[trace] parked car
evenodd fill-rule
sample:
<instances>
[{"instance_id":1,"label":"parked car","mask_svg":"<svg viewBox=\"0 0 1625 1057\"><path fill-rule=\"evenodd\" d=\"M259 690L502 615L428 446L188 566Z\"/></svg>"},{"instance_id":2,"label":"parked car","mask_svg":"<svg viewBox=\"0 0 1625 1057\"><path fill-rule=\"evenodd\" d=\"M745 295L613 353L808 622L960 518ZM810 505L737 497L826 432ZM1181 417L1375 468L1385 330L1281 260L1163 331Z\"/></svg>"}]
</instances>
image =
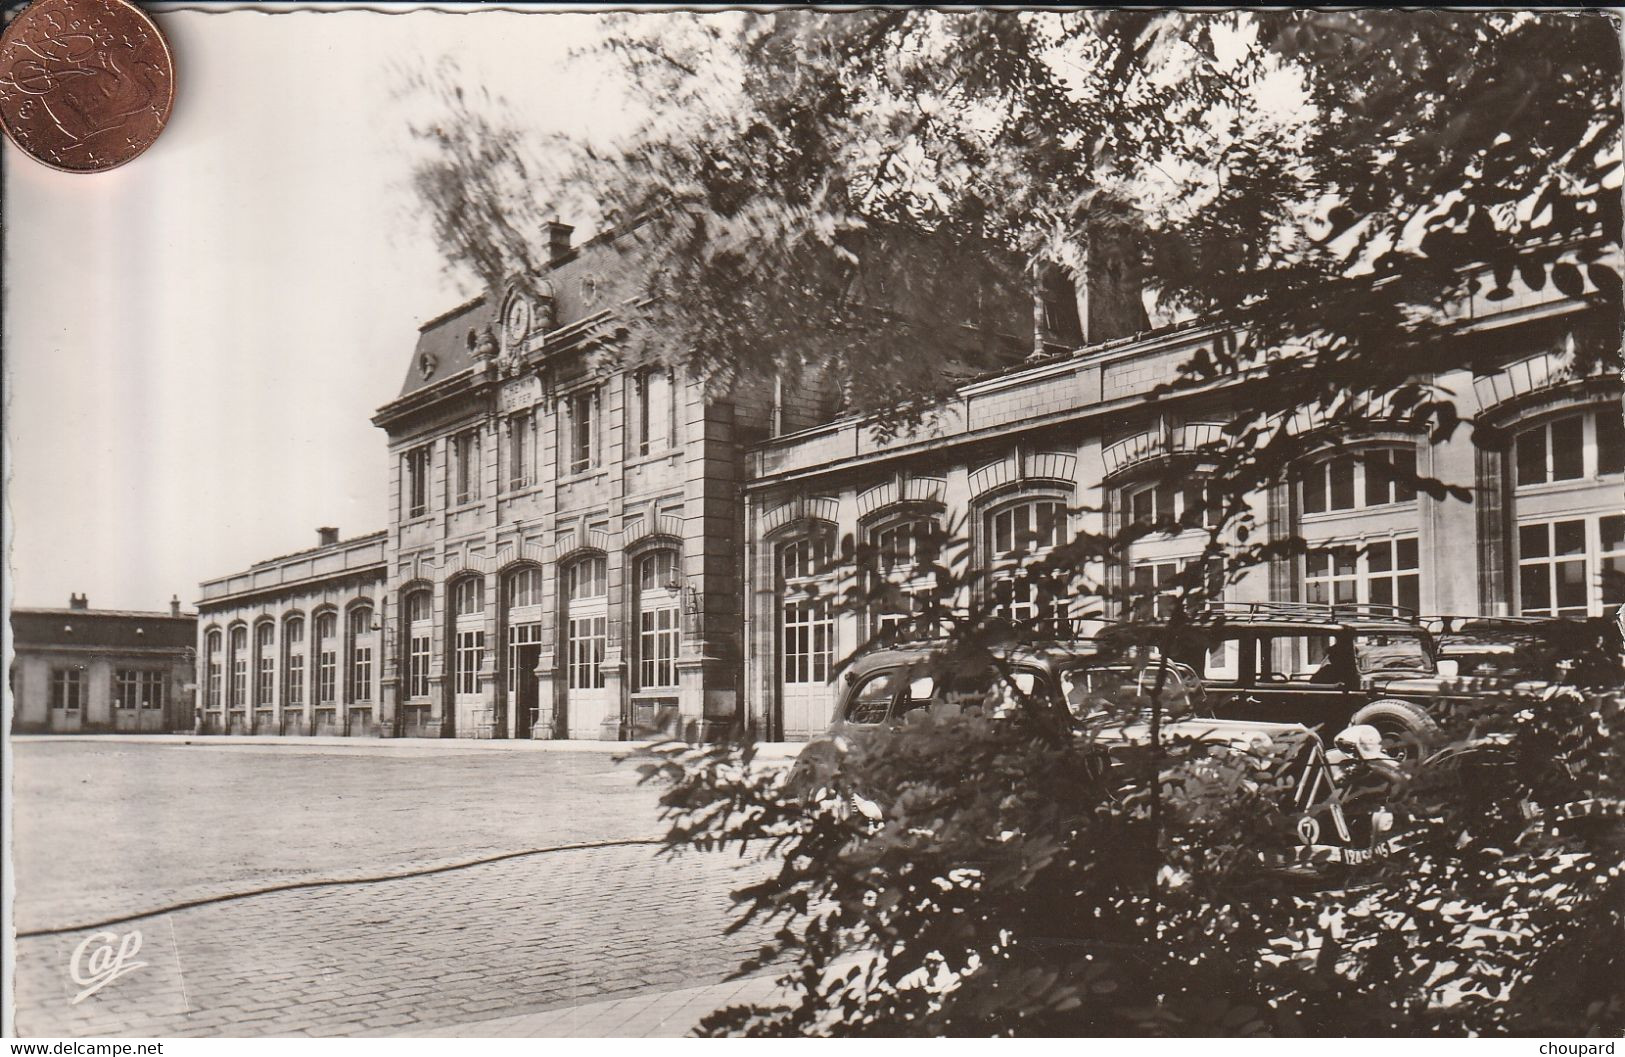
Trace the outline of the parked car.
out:
<instances>
[{"instance_id":1,"label":"parked car","mask_svg":"<svg viewBox=\"0 0 1625 1057\"><path fill-rule=\"evenodd\" d=\"M1538 693L1552 686L1565 684L1586 687L1615 687L1625 684L1625 667L1622 663L1619 626L1609 618L1443 615L1424 618L1422 623L1434 635L1436 665L1442 677L1462 681L1474 689L1511 689L1517 692Z\"/></svg>"},{"instance_id":2,"label":"parked car","mask_svg":"<svg viewBox=\"0 0 1625 1057\"><path fill-rule=\"evenodd\" d=\"M1141 742L1149 736L1151 699L1159 684L1166 717L1161 729L1168 740L1186 739L1235 750L1272 749L1280 773L1289 775L1302 863L1353 862L1369 854L1352 843L1373 831L1369 821L1350 822L1320 738L1302 724L1217 718L1209 714L1207 691L1195 669L1180 661L1104 654L1096 642L1078 642L1009 651L988 668L944 670L938 651L929 646L877 650L854 660L845 674L828 739L845 738L939 703L977 704L996 717L1016 711L1026 699L1054 705L1064 703L1074 731L1089 733L1093 744L1111 747ZM802 755L810 762L818 758L822 748L816 739Z\"/></svg>"},{"instance_id":3,"label":"parked car","mask_svg":"<svg viewBox=\"0 0 1625 1057\"><path fill-rule=\"evenodd\" d=\"M1326 738L1357 724L1377 729L1393 755L1417 756L1423 742L1439 730L1434 711L1463 696L1438 675L1433 639L1410 612L1393 606L1263 602L1217 604L1201 612L1179 636L1170 653L1200 673L1209 707L1220 718L1302 724ZM1122 629L1143 639L1156 631L1137 624Z\"/></svg>"}]
</instances>

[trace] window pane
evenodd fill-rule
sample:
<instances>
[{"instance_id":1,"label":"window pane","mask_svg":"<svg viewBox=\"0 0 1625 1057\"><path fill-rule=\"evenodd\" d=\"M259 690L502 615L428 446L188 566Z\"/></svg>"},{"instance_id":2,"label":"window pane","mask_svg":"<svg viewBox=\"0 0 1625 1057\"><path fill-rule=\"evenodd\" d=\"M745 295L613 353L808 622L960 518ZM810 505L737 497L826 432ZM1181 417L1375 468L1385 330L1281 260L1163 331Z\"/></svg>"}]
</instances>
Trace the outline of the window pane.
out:
<instances>
[{"instance_id":1,"label":"window pane","mask_svg":"<svg viewBox=\"0 0 1625 1057\"><path fill-rule=\"evenodd\" d=\"M1412 574L1399 576L1399 605L1418 613L1421 611L1419 596L1419 575Z\"/></svg>"},{"instance_id":2,"label":"window pane","mask_svg":"<svg viewBox=\"0 0 1625 1057\"><path fill-rule=\"evenodd\" d=\"M1396 469L1404 474L1416 475L1416 454L1414 449L1408 448L1395 451L1392 456L1392 462ZM1416 500L1416 486L1406 481L1396 480L1393 484L1394 502L1410 502Z\"/></svg>"},{"instance_id":3,"label":"window pane","mask_svg":"<svg viewBox=\"0 0 1625 1057\"><path fill-rule=\"evenodd\" d=\"M1394 604L1393 591L1393 579L1389 577L1382 577L1371 580L1369 602L1376 604L1389 605Z\"/></svg>"},{"instance_id":4,"label":"window pane","mask_svg":"<svg viewBox=\"0 0 1625 1057\"><path fill-rule=\"evenodd\" d=\"M1581 520L1561 521L1555 524L1555 554L1562 555L1585 554L1585 522Z\"/></svg>"},{"instance_id":5,"label":"window pane","mask_svg":"<svg viewBox=\"0 0 1625 1057\"><path fill-rule=\"evenodd\" d=\"M1552 476L1554 480L1569 480L1581 478L1584 474L1583 455L1583 416L1571 416L1552 423L1550 440L1551 448Z\"/></svg>"},{"instance_id":6,"label":"window pane","mask_svg":"<svg viewBox=\"0 0 1625 1057\"><path fill-rule=\"evenodd\" d=\"M1306 471L1302 482L1303 500L1304 513L1317 513L1326 510L1325 493L1325 465L1317 464Z\"/></svg>"},{"instance_id":7,"label":"window pane","mask_svg":"<svg viewBox=\"0 0 1625 1057\"><path fill-rule=\"evenodd\" d=\"M1601 548L1603 552L1625 551L1625 516L1609 516L1600 518L1599 525Z\"/></svg>"},{"instance_id":8,"label":"window pane","mask_svg":"<svg viewBox=\"0 0 1625 1057\"><path fill-rule=\"evenodd\" d=\"M1520 604L1524 613L1548 612L1550 608L1549 568L1546 564L1524 565L1520 571Z\"/></svg>"},{"instance_id":9,"label":"window pane","mask_svg":"<svg viewBox=\"0 0 1625 1057\"><path fill-rule=\"evenodd\" d=\"M1397 552L1397 568L1407 570L1419 568L1418 557L1418 541L1414 538L1400 539L1396 544Z\"/></svg>"},{"instance_id":10,"label":"window pane","mask_svg":"<svg viewBox=\"0 0 1625 1057\"><path fill-rule=\"evenodd\" d=\"M1333 556L1335 564L1335 574L1339 576L1354 576L1357 566L1357 548L1350 546L1341 546L1333 549Z\"/></svg>"},{"instance_id":11,"label":"window pane","mask_svg":"<svg viewBox=\"0 0 1625 1057\"><path fill-rule=\"evenodd\" d=\"M1549 555L1549 545L1548 526L1544 524L1519 526L1519 554L1521 558L1543 557Z\"/></svg>"},{"instance_id":12,"label":"window pane","mask_svg":"<svg viewBox=\"0 0 1625 1057\"><path fill-rule=\"evenodd\" d=\"M1546 430L1544 426L1537 426L1518 435L1516 442L1517 484L1524 485L1543 483L1547 480L1546 471Z\"/></svg>"},{"instance_id":13,"label":"window pane","mask_svg":"<svg viewBox=\"0 0 1625 1057\"><path fill-rule=\"evenodd\" d=\"M1619 408L1610 408L1597 411L1596 418L1598 457L1598 472L1606 474L1625 472L1625 428Z\"/></svg>"},{"instance_id":14,"label":"window pane","mask_svg":"<svg viewBox=\"0 0 1625 1057\"><path fill-rule=\"evenodd\" d=\"M1365 484L1364 493L1364 501L1367 506L1380 505L1390 502L1391 490L1391 478L1383 472L1387 467L1390 457L1387 453L1373 457L1367 461L1364 467Z\"/></svg>"},{"instance_id":15,"label":"window pane","mask_svg":"<svg viewBox=\"0 0 1625 1057\"><path fill-rule=\"evenodd\" d=\"M1332 461L1329 470L1330 509L1348 509L1354 507L1354 464L1351 458L1341 457Z\"/></svg>"},{"instance_id":16,"label":"window pane","mask_svg":"<svg viewBox=\"0 0 1625 1057\"><path fill-rule=\"evenodd\" d=\"M1308 576L1313 577L1326 575L1328 569L1329 555L1324 551L1312 551L1306 555L1306 571Z\"/></svg>"},{"instance_id":17,"label":"window pane","mask_svg":"<svg viewBox=\"0 0 1625 1057\"><path fill-rule=\"evenodd\" d=\"M1602 600L1605 605L1611 608L1625 602L1625 557L1617 556L1604 559L1600 564L1600 571Z\"/></svg>"},{"instance_id":18,"label":"window pane","mask_svg":"<svg viewBox=\"0 0 1625 1057\"><path fill-rule=\"evenodd\" d=\"M1557 597L1557 605L1560 612L1584 614L1587 607L1587 588L1585 572L1586 563L1582 560L1578 561L1571 560L1556 563Z\"/></svg>"},{"instance_id":19,"label":"window pane","mask_svg":"<svg viewBox=\"0 0 1625 1057\"><path fill-rule=\"evenodd\" d=\"M1393 546L1390 542L1380 542L1371 545L1368 552L1368 567L1371 572L1389 572L1392 568Z\"/></svg>"}]
</instances>

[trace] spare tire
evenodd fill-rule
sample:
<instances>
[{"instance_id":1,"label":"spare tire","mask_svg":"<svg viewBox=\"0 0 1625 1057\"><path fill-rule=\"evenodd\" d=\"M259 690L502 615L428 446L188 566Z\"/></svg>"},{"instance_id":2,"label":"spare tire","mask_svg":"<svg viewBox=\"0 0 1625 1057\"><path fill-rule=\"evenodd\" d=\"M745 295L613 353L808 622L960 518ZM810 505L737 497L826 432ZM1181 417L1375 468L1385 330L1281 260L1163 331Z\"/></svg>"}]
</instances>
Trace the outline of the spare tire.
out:
<instances>
[{"instance_id":1,"label":"spare tire","mask_svg":"<svg viewBox=\"0 0 1625 1057\"><path fill-rule=\"evenodd\" d=\"M1349 720L1349 725L1366 724L1372 726L1382 735L1385 749L1402 760L1418 756L1423 744L1438 734L1440 729L1437 722L1418 704L1400 699L1378 699L1359 709Z\"/></svg>"}]
</instances>

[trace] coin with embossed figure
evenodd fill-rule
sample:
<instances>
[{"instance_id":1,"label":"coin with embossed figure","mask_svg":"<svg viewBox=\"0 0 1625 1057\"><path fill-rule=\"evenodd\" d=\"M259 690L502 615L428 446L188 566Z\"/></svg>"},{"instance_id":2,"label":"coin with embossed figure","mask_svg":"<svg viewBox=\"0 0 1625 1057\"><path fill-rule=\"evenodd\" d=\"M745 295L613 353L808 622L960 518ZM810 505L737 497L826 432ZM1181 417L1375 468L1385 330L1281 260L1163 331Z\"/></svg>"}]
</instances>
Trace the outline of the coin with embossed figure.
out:
<instances>
[{"instance_id":1,"label":"coin with embossed figure","mask_svg":"<svg viewBox=\"0 0 1625 1057\"><path fill-rule=\"evenodd\" d=\"M130 161L154 143L169 117L174 97L174 70L171 52L156 24L128 0L36 0L13 18L0 36L0 126L20 150L47 165L71 172L100 172Z\"/></svg>"}]
</instances>

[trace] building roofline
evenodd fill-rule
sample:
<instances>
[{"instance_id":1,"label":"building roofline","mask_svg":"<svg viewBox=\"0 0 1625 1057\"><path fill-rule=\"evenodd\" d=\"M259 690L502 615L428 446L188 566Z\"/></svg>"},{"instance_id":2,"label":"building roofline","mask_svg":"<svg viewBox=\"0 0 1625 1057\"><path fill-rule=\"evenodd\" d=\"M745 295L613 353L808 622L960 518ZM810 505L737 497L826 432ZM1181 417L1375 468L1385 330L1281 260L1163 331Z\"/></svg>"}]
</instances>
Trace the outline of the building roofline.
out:
<instances>
[{"instance_id":1,"label":"building roofline","mask_svg":"<svg viewBox=\"0 0 1625 1057\"><path fill-rule=\"evenodd\" d=\"M388 529L381 529L372 532L339 540L334 543L320 545L266 559L253 563L246 568L250 570L276 564L288 560L322 551L336 550L359 543L370 541L388 536ZM216 577L206 582L211 582L227 577Z\"/></svg>"},{"instance_id":2,"label":"building roofline","mask_svg":"<svg viewBox=\"0 0 1625 1057\"><path fill-rule=\"evenodd\" d=\"M177 615L166 611L141 611L98 609L82 609L47 607L13 607L10 611L12 615L68 616L81 617L110 617L137 618L147 620L173 620L177 621L194 620L198 617L196 612L183 612Z\"/></svg>"}]
</instances>

